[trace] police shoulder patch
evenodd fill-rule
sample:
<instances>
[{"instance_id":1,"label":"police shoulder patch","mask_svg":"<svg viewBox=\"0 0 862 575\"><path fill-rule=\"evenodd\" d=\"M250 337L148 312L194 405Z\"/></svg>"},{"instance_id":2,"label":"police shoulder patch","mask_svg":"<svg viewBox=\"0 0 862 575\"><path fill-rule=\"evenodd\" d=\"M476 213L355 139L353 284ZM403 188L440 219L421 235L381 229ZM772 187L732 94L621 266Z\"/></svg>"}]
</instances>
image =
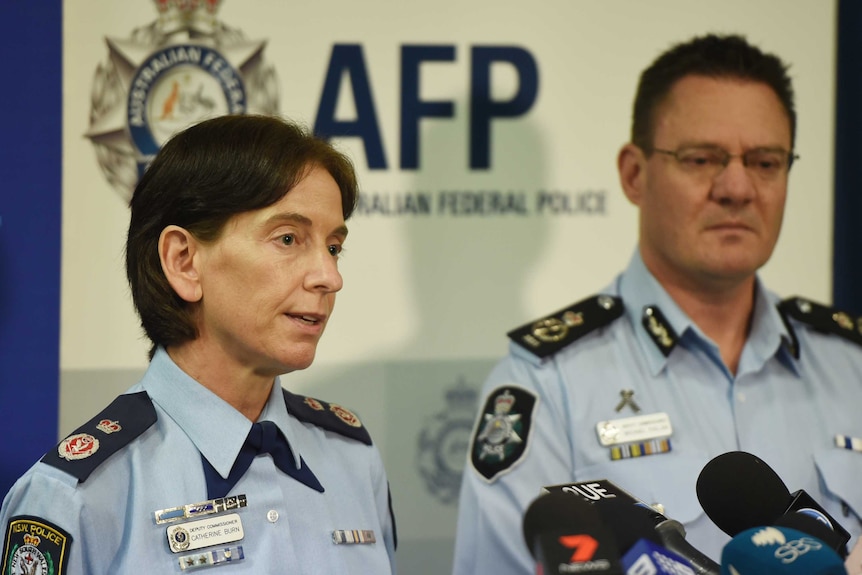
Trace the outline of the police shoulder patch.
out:
<instances>
[{"instance_id":1,"label":"police shoulder patch","mask_svg":"<svg viewBox=\"0 0 862 575\"><path fill-rule=\"evenodd\" d=\"M373 444L370 435L355 414L342 406L289 392L283 388L285 402L289 412L299 420L359 441L368 445Z\"/></svg>"},{"instance_id":2,"label":"police shoulder patch","mask_svg":"<svg viewBox=\"0 0 862 575\"><path fill-rule=\"evenodd\" d=\"M801 323L806 324L818 332L839 335L857 344L862 345L862 319L853 317L847 313L828 306L822 305L800 297L792 297L781 301L778 305L779 312L785 317L789 317Z\"/></svg>"},{"instance_id":3,"label":"police shoulder patch","mask_svg":"<svg viewBox=\"0 0 862 575\"><path fill-rule=\"evenodd\" d=\"M15 516L8 520L4 541L2 560L2 574L63 575L66 571L67 560L72 538L66 531L42 518L31 516Z\"/></svg>"},{"instance_id":4,"label":"police shoulder patch","mask_svg":"<svg viewBox=\"0 0 862 575\"><path fill-rule=\"evenodd\" d=\"M470 449L470 461L476 471L490 482L520 462L525 456L531 432L533 414L537 404L537 396L530 391L515 385L510 385L497 388L488 395L472 438Z\"/></svg>"},{"instance_id":5,"label":"police shoulder patch","mask_svg":"<svg viewBox=\"0 0 862 575\"><path fill-rule=\"evenodd\" d=\"M128 445L157 421L157 414L147 393L142 391L134 394L125 394L118 397L100 413L60 442L56 449L46 454L40 461L63 470L77 478L79 482L84 482L94 470L112 455Z\"/></svg>"},{"instance_id":6,"label":"police shoulder patch","mask_svg":"<svg viewBox=\"0 0 862 575\"><path fill-rule=\"evenodd\" d=\"M513 341L526 349L539 358L544 359L594 330L609 324L623 314L624 308L621 298L602 294L588 298L540 319L514 329L507 334Z\"/></svg>"}]
</instances>

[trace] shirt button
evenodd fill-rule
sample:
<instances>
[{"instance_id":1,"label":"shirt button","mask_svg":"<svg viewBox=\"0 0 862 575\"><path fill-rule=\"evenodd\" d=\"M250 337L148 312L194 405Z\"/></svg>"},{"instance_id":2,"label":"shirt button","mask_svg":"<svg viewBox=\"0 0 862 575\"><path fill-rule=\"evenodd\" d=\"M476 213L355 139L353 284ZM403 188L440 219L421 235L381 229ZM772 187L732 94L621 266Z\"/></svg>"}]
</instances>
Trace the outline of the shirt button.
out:
<instances>
[{"instance_id":1,"label":"shirt button","mask_svg":"<svg viewBox=\"0 0 862 575\"><path fill-rule=\"evenodd\" d=\"M737 392L737 398L739 402L743 403L746 401L746 397L744 393L743 392L739 392L738 394Z\"/></svg>"},{"instance_id":2,"label":"shirt button","mask_svg":"<svg viewBox=\"0 0 862 575\"><path fill-rule=\"evenodd\" d=\"M275 510L269 510L267 514L267 518L269 522L274 523L279 519L279 515L277 511Z\"/></svg>"}]
</instances>

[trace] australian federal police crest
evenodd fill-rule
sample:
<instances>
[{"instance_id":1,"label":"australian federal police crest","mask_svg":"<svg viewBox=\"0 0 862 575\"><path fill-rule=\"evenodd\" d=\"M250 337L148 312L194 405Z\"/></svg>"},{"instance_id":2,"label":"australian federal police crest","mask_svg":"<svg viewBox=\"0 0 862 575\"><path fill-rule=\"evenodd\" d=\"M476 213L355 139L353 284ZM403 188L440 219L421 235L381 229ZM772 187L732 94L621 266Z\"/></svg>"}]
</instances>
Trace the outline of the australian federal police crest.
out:
<instances>
[{"instance_id":1,"label":"australian federal police crest","mask_svg":"<svg viewBox=\"0 0 862 575\"><path fill-rule=\"evenodd\" d=\"M474 433L471 448L471 465L490 482L519 462L525 453L532 424L532 418L537 399L533 393L525 389L513 385L499 388L493 391L488 395Z\"/></svg>"},{"instance_id":2,"label":"australian federal police crest","mask_svg":"<svg viewBox=\"0 0 862 575\"><path fill-rule=\"evenodd\" d=\"M266 40L247 40L243 33L226 25L215 17L220 0L154 0L159 17L150 24L134 30L128 39L106 38L109 51L108 60L98 66L94 77L90 125L86 136L93 142L101 169L111 185L126 198L130 197L140 175L165 141L178 131L208 118L228 114L252 113L273 114L278 112L277 80L273 67L267 64L263 55Z\"/></svg>"},{"instance_id":3,"label":"australian federal police crest","mask_svg":"<svg viewBox=\"0 0 862 575\"><path fill-rule=\"evenodd\" d=\"M446 408L427 420L418 438L418 447L417 462L419 472L423 479L428 492L444 504L451 504L457 501L467 448L469 444L477 396L477 392L461 378L455 385L445 392Z\"/></svg>"}]
</instances>

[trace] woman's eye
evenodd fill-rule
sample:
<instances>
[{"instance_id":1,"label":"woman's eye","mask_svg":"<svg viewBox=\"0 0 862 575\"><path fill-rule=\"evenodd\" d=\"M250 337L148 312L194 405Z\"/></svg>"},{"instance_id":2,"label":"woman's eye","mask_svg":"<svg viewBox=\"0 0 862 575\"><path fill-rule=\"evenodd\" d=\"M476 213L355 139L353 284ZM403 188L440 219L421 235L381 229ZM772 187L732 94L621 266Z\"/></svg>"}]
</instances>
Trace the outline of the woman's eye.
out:
<instances>
[{"instance_id":1,"label":"woman's eye","mask_svg":"<svg viewBox=\"0 0 862 575\"><path fill-rule=\"evenodd\" d=\"M292 234L286 234L282 236L281 237L281 242L285 245L293 245L295 242L295 236Z\"/></svg>"}]
</instances>

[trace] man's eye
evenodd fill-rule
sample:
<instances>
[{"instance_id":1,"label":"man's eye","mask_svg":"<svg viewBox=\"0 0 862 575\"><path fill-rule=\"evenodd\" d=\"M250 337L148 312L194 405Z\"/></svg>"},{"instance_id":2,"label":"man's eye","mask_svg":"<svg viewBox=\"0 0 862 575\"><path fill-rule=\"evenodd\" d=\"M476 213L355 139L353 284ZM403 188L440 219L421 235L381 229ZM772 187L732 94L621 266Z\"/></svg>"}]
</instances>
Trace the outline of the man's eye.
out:
<instances>
[{"instance_id":1,"label":"man's eye","mask_svg":"<svg viewBox=\"0 0 862 575\"><path fill-rule=\"evenodd\" d=\"M773 171L777 170L781 167L783 162L781 157L776 154L757 154L748 160L748 165L764 171Z\"/></svg>"},{"instance_id":2,"label":"man's eye","mask_svg":"<svg viewBox=\"0 0 862 575\"><path fill-rule=\"evenodd\" d=\"M680 161L684 164L694 167L698 167L723 164L720 155L707 152L688 152L680 155Z\"/></svg>"},{"instance_id":3,"label":"man's eye","mask_svg":"<svg viewBox=\"0 0 862 575\"><path fill-rule=\"evenodd\" d=\"M328 248L330 255L334 256L335 257L339 256L343 251L343 246L339 245L329 245Z\"/></svg>"},{"instance_id":4,"label":"man's eye","mask_svg":"<svg viewBox=\"0 0 862 575\"><path fill-rule=\"evenodd\" d=\"M285 245L293 245L295 242L295 236L292 234L286 234L280 237L282 244Z\"/></svg>"}]
</instances>

